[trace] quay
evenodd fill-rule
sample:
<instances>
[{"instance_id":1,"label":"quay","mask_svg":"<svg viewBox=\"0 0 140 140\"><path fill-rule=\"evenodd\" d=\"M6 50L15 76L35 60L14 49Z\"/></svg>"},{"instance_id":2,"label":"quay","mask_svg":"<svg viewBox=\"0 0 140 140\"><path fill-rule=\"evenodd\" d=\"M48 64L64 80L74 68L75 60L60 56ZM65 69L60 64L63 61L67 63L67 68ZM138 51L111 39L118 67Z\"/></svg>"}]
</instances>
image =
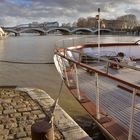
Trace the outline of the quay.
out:
<instances>
[{"instance_id":1,"label":"quay","mask_svg":"<svg viewBox=\"0 0 140 140\"><path fill-rule=\"evenodd\" d=\"M0 139L3 140L31 140L31 125L45 118L46 117L43 110L45 110L48 115L50 112L50 107L54 104L54 100L44 91L39 89L31 88L26 88L6 87L0 87L0 104L1 102L0 109ZM58 105L56 106L55 115L55 120L54 124L55 128L55 140L64 140L62 139L69 140L92 140L69 115Z\"/></svg>"}]
</instances>

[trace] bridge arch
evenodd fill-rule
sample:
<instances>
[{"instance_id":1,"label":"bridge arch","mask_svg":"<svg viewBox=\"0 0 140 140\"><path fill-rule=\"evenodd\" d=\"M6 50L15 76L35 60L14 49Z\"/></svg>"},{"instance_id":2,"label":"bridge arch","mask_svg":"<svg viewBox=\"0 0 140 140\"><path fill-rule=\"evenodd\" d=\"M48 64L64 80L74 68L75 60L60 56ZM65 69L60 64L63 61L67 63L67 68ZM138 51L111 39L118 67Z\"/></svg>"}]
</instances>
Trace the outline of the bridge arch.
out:
<instances>
[{"instance_id":1,"label":"bridge arch","mask_svg":"<svg viewBox=\"0 0 140 140\"><path fill-rule=\"evenodd\" d=\"M52 28L48 30L47 29L47 33L48 33L58 30L62 32L64 34L70 34L71 32L69 29L65 28Z\"/></svg>"},{"instance_id":2,"label":"bridge arch","mask_svg":"<svg viewBox=\"0 0 140 140\"><path fill-rule=\"evenodd\" d=\"M5 32L10 33L15 33L15 36L18 36L20 34L17 30L13 29L9 29L11 28L7 29L4 29Z\"/></svg>"},{"instance_id":3,"label":"bridge arch","mask_svg":"<svg viewBox=\"0 0 140 140\"><path fill-rule=\"evenodd\" d=\"M35 31L39 33L41 35L46 35L46 31L40 28L24 28L26 29L22 29L18 32L21 33L29 31Z\"/></svg>"},{"instance_id":4,"label":"bridge arch","mask_svg":"<svg viewBox=\"0 0 140 140\"><path fill-rule=\"evenodd\" d=\"M72 33L81 32L79 31L84 32L93 33L93 30L89 28L77 28L73 30L72 29Z\"/></svg>"}]
</instances>

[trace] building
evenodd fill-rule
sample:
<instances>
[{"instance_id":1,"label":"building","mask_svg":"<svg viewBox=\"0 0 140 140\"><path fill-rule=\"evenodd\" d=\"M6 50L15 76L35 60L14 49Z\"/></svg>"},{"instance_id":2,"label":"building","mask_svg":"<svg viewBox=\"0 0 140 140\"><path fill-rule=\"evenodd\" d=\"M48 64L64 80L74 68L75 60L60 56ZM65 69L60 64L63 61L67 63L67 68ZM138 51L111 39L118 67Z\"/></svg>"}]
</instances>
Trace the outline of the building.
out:
<instances>
[{"instance_id":1,"label":"building","mask_svg":"<svg viewBox=\"0 0 140 140\"><path fill-rule=\"evenodd\" d=\"M31 22L33 23L29 23L29 27L39 27L39 23L37 22Z\"/></svg>"},{"instance_id":2,"label":"building","mask_svg":"<svg viewBox=\"0 0 140 140\"><path fill-rule=\"evenodd\" d=\"M42 28L46 29L54 27L59 27L59 23L57 22L45 22L43 23L33 22L29 24L29 28L30 27Z\"/></svg>"},{"instance_id":3,"label":"building","mask_svg":"<svg viewBox=\"0 0 140 140\"><path fill-rule=\"evenodd\" d=\"M47 22L46 25L48 28L55 27L59 27L59 23L55 21L56 22Z\"/></svg>"}]
</instances>

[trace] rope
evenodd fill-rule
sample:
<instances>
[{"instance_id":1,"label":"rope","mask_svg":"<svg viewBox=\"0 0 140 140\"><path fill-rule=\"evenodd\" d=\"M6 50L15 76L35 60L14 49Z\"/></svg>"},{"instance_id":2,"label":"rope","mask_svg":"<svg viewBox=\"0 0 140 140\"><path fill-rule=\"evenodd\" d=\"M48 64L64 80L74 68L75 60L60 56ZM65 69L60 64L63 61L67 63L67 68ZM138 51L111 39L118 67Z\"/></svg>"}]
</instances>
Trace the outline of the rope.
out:
<instances>
[{"instance_id":1,"label":"rope","mask_svg":"<svg viewBox=\"0 0 140 140\"><path fill-rule=\"evenodd\" d=\"M63 83L64 83L62 79L61 84L58 95L53 105L52 106L52 111L51 112L53 116L56 108L56 104L57 105L60 98L62 92L60 91L62 91Z\"/></svg>"},{"instance_id":2,"label":"rope","mask_svg":"<svg viewBox=\"0 0 140 140\"><path fill-rule=\"evenodd\" d=\"M54 62L31 62L19 61L5 60L0 60L0 62L6 63L10 63L21 64L54 64Z\"/></svg>"}]
</instances>

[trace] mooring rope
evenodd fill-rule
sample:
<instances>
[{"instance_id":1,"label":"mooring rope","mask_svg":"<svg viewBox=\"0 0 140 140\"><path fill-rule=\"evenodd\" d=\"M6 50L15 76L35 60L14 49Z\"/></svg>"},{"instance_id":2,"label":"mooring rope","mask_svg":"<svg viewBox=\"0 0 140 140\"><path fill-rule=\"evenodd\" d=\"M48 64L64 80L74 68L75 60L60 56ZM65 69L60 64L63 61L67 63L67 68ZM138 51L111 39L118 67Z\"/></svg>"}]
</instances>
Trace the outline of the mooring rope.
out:
<instances>
[{"instance_id":1,"label":"mooring rope","mask_svg":"<svg viewBox=\"0 0 140 140\"><path fill-rule=\"evenodd\" d=\"M51 112L53 116L56 108L56 104L57 105L60 98L62 91L61 93L64 81L62 79L61 83L58 95L53 105L52 106L52 111Z\"/></svg>"},{"instance_id":2,"label":"mooring rope","mask_svg":"<svg viewBox=\"0 0 140 140\"><path fill-rule=\"evenodd\" d=\"M6 63L10 63L21 64L54 64L54 62L32 62L20 61L6 60L0 60L0 62Z\"/></svg>"}]
</instances>

